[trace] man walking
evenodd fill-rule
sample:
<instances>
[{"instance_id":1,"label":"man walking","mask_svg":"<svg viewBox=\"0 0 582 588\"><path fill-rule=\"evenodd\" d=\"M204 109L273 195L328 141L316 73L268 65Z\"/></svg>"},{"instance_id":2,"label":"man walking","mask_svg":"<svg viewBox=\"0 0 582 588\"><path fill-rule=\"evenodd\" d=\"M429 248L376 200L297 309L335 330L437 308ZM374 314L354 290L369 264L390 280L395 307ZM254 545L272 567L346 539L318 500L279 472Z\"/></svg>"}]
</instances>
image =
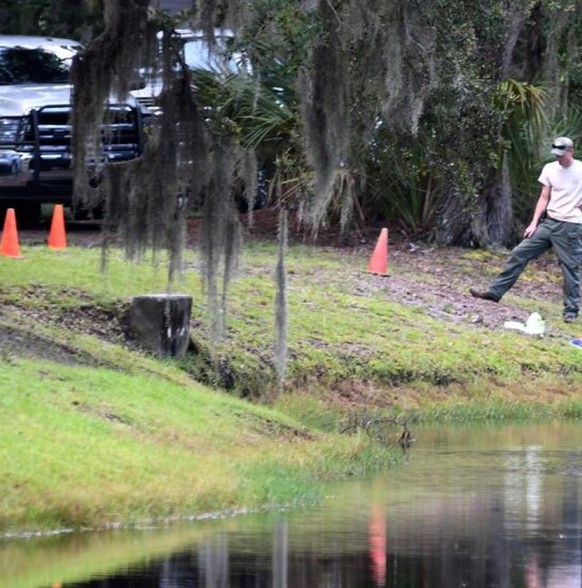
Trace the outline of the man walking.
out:
<instances>
[{"instance_id":1,"label":"man walking","mask_svg":"<svg viewBox=\"0 0 582 588\"><path fill-rule=\"evenodd\" d=\"M582 162L573 158L574 148L572 140L567 137L559 137L553 142L551 152L558 159L545 165L538 179L542 186L541 192L535 208L532 220L524 232L524 239L513 250L505 266L486 291L481 291L471 288L470 292L473 297L498 302L502 297L514 284L529 262L553 247L561 266L563 277L564 307L563 314L564 322L573 322L577 318L579 309L580 265L582 259ZM547 217L540 221L545 211Z\"/></svg>"}]
</instances>

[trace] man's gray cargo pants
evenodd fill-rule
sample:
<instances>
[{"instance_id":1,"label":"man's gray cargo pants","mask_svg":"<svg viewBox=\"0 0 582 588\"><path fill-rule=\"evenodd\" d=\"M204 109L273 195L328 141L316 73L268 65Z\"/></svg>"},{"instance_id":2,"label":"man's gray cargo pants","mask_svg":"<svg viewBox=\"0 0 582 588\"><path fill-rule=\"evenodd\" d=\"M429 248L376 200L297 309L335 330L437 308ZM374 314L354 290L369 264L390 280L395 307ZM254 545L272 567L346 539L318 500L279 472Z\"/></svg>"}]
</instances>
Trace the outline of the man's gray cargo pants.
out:
<instances>
[{"instance_id":1,"label":"man's gray cargo pants","mask_svg":"<svg viewBox=\"0 0 582 588\"><path fill-rule=\"evenodd\" d=\"M582 224L572 223L547 218L536 227L535 233L530 237L525 239L514 248L504 268L487 290L499 299L512 287L528 263L553 247L561 266L563 276L564 306L564 314L578 314L579 307L580 265L582 261Z\"/></svg>"}]
</instances>

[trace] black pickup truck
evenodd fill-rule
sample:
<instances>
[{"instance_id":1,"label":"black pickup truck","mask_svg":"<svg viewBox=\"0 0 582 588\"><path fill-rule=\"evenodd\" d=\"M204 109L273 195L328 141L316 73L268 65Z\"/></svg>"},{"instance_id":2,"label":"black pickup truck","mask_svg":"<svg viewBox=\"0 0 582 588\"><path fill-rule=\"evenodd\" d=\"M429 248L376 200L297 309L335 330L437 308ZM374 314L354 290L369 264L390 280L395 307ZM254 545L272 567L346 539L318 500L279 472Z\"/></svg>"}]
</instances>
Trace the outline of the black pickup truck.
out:
<instances>
[{"instance_id":1,"label":"black pickup truck","mask_svg":"<svg viewBox=\"0 0 582 588\"><path fill-rule=\"evenodd\" d=\"M12 206L16 209L19 222L30 222L39 216L42 203L61 203L67 206L73 203L71 136L71 88L69 74L73 56L83 47L73 40L56 38L0 35L0 211ZM112 102L108 104L107 128L103 129L103 148L100 163L133 159L142 153L144 138L143 127L150 112L130 95L123 103Z\"/></svg>"}]
</instances>

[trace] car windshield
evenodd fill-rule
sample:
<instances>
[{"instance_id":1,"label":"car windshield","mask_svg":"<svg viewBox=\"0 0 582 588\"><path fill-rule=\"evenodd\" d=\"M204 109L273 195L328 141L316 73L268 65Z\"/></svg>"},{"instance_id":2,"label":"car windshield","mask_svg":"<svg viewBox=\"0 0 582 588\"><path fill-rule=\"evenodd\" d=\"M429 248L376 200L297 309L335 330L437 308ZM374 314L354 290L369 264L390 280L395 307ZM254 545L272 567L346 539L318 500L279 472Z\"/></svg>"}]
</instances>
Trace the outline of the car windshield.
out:
<instances>
[{"instance_id":1,"label":"car windshield","mask_svg":"<svg viewBox=\"0 0 582 588\"><path fill-rule=\"evenodd\" d=\"M10 47L0 47L0 85L34 83L40 84L49 83L68 83L72 58L79 48L69 47L56 47L49 50L44 48Z\"/></svg>"}]
</instances>

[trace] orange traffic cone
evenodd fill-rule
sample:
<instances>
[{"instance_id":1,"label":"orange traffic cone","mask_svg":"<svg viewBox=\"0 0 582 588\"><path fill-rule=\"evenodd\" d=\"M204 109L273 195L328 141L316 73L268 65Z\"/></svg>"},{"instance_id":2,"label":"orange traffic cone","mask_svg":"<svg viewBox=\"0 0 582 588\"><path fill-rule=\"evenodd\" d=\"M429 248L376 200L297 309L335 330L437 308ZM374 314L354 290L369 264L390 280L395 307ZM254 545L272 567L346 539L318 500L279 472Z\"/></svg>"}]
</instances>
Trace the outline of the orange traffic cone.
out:
<instances>
[{"instance_id":1,"label":"orange traffic cone","mask_svg":"<svg viewBox=\"0 0 582 588\"><path fill-rule=\"evenodd\" d=\"M54 208L50 231L48 239L48 247L57 250L62 250L66 249L67 245L66 235L65 231L64 212L62 204L57 204Z\"/></svg>"},{"instance_id":2,"label":"orange traffic cone","mask_svg":"<svg viewBox=\"0 0 582 588\"><path fill-rule=\"evenodd\" d=\"M368 273L383 275L387 275L388 238L388 228L383 228L380 233L379 237L368 266Z\"/></svg>"},{"instance_id":3,"label":"orange traffic cone","mask_svg":"<svg viewBox=\"0 0 582 588\"><path fill-rule=\"evenodd\" d=\"M2 237L0 244L0 255L13 258L21 258L18 235L15 212L13 208L7 209Z\"/></svg>"}]
</instances>

